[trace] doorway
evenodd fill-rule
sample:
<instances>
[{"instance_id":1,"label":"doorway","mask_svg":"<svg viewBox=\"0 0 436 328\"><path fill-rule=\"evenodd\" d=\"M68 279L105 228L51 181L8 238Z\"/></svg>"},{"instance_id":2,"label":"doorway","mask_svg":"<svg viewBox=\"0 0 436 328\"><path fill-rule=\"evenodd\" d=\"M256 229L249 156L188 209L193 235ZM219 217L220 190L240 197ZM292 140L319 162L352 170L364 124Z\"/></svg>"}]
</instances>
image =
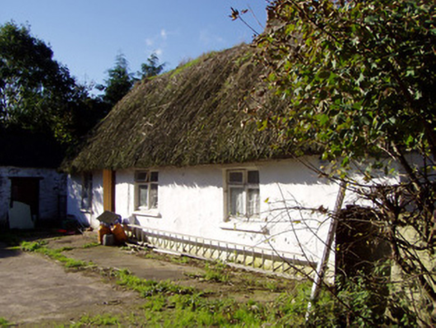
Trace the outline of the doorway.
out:
<instances>
[{"instance_id":1,"label":"doorway","mask_svg":"<svg viewBox=\"0 0 436 328\"><path fill-rule=\"evenodd\" d=\"M357 206L350 206L342 210L339 216L339 222L336 234L336 285L339 290L346 288L363 288L370 292L370 296L367 304L372 308L374 315L383 315L387 306L387 296L389 293L388 284L390 280L391 268L388 261L391 255L391 249L389 243L384 237L384 233L383 226L373 210L368 208Z\"/></svg>"},{"instance_id":2,"label":"doorway","mask_svg":"<svg viewBox=\"0 0 436 328\"><path fill-rule=\"evenodd\" d=\"M10 178L11 182L11 198L10 208L13 202L20 202L26 204L30 206L31 214L32 218L36 221L39 217L39 200L40 182L41 178L27 177L14 177Z\"/></svg>"}]
</instances>

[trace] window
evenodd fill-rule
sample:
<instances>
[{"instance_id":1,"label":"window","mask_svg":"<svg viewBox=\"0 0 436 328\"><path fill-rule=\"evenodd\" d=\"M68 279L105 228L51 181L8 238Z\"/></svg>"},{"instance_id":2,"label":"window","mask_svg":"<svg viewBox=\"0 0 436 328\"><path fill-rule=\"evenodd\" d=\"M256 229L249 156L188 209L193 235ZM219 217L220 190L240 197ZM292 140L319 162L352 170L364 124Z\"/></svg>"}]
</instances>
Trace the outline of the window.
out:
<instances>
[{"instance_id":1,"label":"window","mask_svg":"<svg viewBox=\"0 0 436 328\"><path fill-rule=\"evenodd\" d=\"M137 171L135 174L135 187L136 201L135 206L136 210L143 210L156 209L158 206L158 172L154 171Z\"/></svg>"},{"instance_id":2,"label":"window","mask_svg":"<svg viewBox=\"0 0 436 328\"><path fill-rule=\"evenodd\" d=\"M82 176L82 180L81 201L81 209L85 211L91 211L92 205L92 173L84 173Z\"/></svg>"},{"instance_id":3,"label":"window","mask_svg":"<svg viewBox=\"0 0 436 328\"><path fill-rule=\"evenodd\" d=\"M226 179L227 187L227 212L229 217L243 217L250 218L259 216L260 210L259 185L259 171L253 170L228 170Z\"/></svg>"}]
</instances>

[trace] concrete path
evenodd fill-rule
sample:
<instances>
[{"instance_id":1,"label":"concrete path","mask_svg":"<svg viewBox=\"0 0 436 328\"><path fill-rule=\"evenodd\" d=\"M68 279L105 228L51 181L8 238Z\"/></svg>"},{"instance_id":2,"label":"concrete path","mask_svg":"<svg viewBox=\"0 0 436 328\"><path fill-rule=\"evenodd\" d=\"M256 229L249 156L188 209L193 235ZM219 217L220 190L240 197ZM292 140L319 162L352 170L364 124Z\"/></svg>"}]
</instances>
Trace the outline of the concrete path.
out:
<instances>
[{"instance_id":1,"label":"concrete path","mask_svg":"<svg viewBox=\"0 0 436 328\"><path fill-rule=\"evenodd\" d=\"M100 314L109 313L113 314L125 313L145 302L137 293L125 290L117 285L105 282L101 274L97 272L67 270L60 264L39 254L23 252L7 248L5 244L0 244L0 317L4 318L20 327L40 327L49 322L51 327L54 321L62 324L76 322L82 316L89 313ZM50 240L48 247L58 248L63 247L72 247L72 250L64 252L66 256L94 263L100 268L125 268L143 279L182 281L190 278L184 273L189 272L194 274L200 270L193 267L183 266L168 262L141 258L117 247L106 247L102 246L83 248L84 245L96 240L97 236L94 232L83 235L68 236Z\"/></svg>"}]
</instances>

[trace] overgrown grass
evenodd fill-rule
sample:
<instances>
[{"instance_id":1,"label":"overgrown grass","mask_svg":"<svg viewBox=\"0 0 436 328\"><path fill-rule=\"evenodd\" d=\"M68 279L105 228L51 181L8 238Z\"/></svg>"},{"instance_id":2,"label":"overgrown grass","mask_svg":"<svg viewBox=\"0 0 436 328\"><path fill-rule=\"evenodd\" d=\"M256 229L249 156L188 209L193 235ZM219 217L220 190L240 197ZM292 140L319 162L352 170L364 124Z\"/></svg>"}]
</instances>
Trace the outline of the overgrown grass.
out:
<instances>
[{"instance_id":1,"label":"overgrown grass","mask_svg":"<svg viewBox=\"0 0 436 328\"><path fill-rule=\"evenodd\" d=\"M199 57L195 59L189 60L188 61L184 63L180 63L178 67L172 71L168 72L171 74L170 77L171 79L190 67L191 67L203 61L208 58L215 56L218 53L214 51L210 51L212 52L205 53Z\"/></svg>"},{"instance_id":2,"label":"overgrown grass","mask_svg":"<svg viewBox=\"0 0 436 328\"><path fill-rule=\"evenodd\" d=\"M169 297L162 297L162 295L156 295L149 298L143 308L147 327L230 327L284 327L288 326L299 327L305 326L305 311L307 306L306 297L304 302L294 300L296 295L290 294L283 294L278 300L268 303L263 303L250 300L246 302L239 302L230 298L224 298L216 299L205 297L204 295L195 293L190 295L173 295Z\"/></svg>"},{"instance_id":3,"label":"overgrown grass","mask_svg":"<svg viewBox=\"0 0 436 328\"><path fill-rule=\"evenodd\" d=\"M205 274L204 279L208 281L222 282L224 283L229 281L230 279L229 274L225 272L227 268L225 264L221 262L215 262L211 263L206 263L205 268L206 273Z\"/></svg>"},{"instance_id":4,"label":"overgrown grass","mask_svg":"<svg viewBox=\"0 0 436 328\"><path fill-rule=\"evenodd\" d=\"M131 290L138 292L140 296L144 298L144 303L141 307L131 308L128 312L121 314L112 314L84 315L76 322L71 323L68 327L105 327L109 326L122 327L128 326L135 327L263 327L305 327L308 323L305 318L310 292L311 283L291 284L287 291L270 301L256 301L248 299L243 301L209 292L205 293L194 288L182 286L170 281L157 281L142 279L134 275L126 269L110 270L109 274L115 279L117 284ZM72 248L49 249L45 240L33 242L22 242L20 248L24 251L40 253L60 262L67 267L88 267L89 263L69 258L61 253ZM328 294L323 294L321 300L316 308L316 316L310 317L309 326L331 327L335 325L335 315L334 303ZM229 268L220 262L206 263L203 279L213 282L229 284L234 277L229 273ZM257 287L276 292L282 288L273 280L265 282L257 282ZM0 327L7 327L11 325L4 319L0 319ZM243 284L251 285L249 280ZM93 243L86 247L94 247Z\"/></svg>"},{"instance_id":5,"label":"overgrown grass","mask_svg":"<svg viewBox=\"0 0 436 328\"><path fill-rule=\"evenodd\" d=\"M118 284L137 292L146 299L146 303L142 306L143 315L127 315L123 320L135 325L143 325L149 327L216 327L220 326L245 327L258 327L262 326L281 327L291 324L297 327L306 326L305 315L310 292L310 284L304 283L299 284L295 289L282 294L272 302L261 302L250 300L243 302L239 302L232 298L221 298L217 299L193 288L180 286L169 281L158 282L150 280L145 280L131 274L128 270L122 269L113 273L117 280ZM214 280L218 279L228 281L222 271L224 266L221 262L209 266L209 277ZM317 318L316 322L322 325L327 316L323 314L322 318ZM332 314L328 321L332 320ZM275 289L276 285L270 288ZM325 304L332 304L324 301Z\"/></svg>"},{"instance_id":6,"label":"overgrown grass","mask_svg":"<svg viewBox=\"0 0 436 328\"><path fill-rule=\"evenodd\" d=\"M84 245L83 246L84 249L91 248L95 247L100 246L100 243L96 242L92 242Z\"/></svg>"},{"instance_id":7,"label":"overgrown grass","mask_svg":"<svg viewBox=\"0 0 436 328\"><path fill-rule=\"evenodd\" d=\"M169 281L164 281L158 282L151 280L142 279L138 277L133 275L126 269L121 269L123 270L116 271L115 274L117 280L117 284L136 291L141 294L142 297L147 297L159 294L162 295L187 294L191 294L194 292L194 288L180 286Z\"/></svg>"},{"instance_id":8,"label":"overgrown grass","mask_svg":"<svg viewBox=\"0 0 436 328\"><path fill-rule=\"evenodd\" d=\"M9 327L15 326L15 324L10 323L8 320L2 317L0 317L0 327L4 328Z\"/></svg>"},{"instance_id":9,"label":"overgrown grass","mask_svg":"<svg viewBox=\"0 0 436 328\"><path fill-rule=\"evenodd\" d=\"M80 268L90 266L93 264L87 262L70 258L62 254L62 252L67 251L73 249L70 247L65 247L57 249L50 249L46 247L47 241L37 241L35 242L22 242L20 246L21 250L29 252L34 252L42 254L47 256L54 260L61 262L66 268Z\"/></svg>"},{"instance_id":10,"label":"overgrown grass","mask_svg":"<svg viewBox=\"0 0 436 328\"><path fill-rule=\"evenodd\" d=\"M179 257L173 256L175 257L170 257L170 261L174 263L181 264L188 264L191 260L190 261L189 257L183 256L177 256Z\"/></svg>"},{"instance_id":11,"label":"overgrown grass","mask_svg":"<svg viewBox=\"0 0 436 328\"><path fill-rule=\"evenodd\" d=\"M110 326L123 327L122 322L119 316L110 314L102 314L104 315L99 315L93 316L85 315L81 317L79 321L74 323L69 326L71 328L92 327L99 326L105 326L103 327ZM59 328L64 327L66 326L59 326Z\"/></svg>"},{"instance_id":12,"label":"overgrown grass","mask_svg":"<svg viewBox=\"0 0 436 328\"><path fill-rule=\"evenodd\" d=\"M177 294L168 296L166 295L158 294L148 297L146 302L141 308L142 312L126 314L122 316L110 315L83 316L79 321L70 325L70 327L97 326L118 326L165 327L277 327L282 327L293 324L293 321L286 322L287 318L282 317L280 311L276 311L274 305L270 304L263 304L252 301L241 303L229 298L219 299L210 299L198 293L189 295L183 295Z\"/></svg>"},{"instance_id":13,"label":"overgrown grass","mask_svg":"<svg viewBox=\"0 0 436 328\"><path fill-rule=\"evenodd\" d=\"M200 61L200 58L196 58L198 59L189 60L188 62L184 63L182 63L179 67L168 73L172 74L170 76L171 79L179 74L186 69L196 64Z\"/></svg>"}]
</instances>

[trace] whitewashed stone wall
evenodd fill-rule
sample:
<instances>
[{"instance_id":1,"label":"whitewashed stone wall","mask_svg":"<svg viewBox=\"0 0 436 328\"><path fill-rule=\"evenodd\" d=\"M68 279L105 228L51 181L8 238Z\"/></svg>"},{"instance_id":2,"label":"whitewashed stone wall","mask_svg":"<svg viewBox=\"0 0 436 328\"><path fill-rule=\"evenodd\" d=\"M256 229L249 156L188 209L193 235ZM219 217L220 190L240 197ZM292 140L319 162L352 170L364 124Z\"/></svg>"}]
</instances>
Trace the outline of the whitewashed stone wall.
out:
<instances>
[{"instance_id":1,"label":"whitewashed stone wall","mask_svg":"<svg viewBox=\"0 0 436 328\"><path fill-rule=\"evenodd\" d=\"M39 220L44 221L54 221L59 219L62 203L65 199L67 194L67 178L65 174L60 173L53 169L35 168L1 167L0 168L0 222L2 225L6 223L11 197L11 178L18 177L39 178Z\"/></svg>"}]
</instances>

